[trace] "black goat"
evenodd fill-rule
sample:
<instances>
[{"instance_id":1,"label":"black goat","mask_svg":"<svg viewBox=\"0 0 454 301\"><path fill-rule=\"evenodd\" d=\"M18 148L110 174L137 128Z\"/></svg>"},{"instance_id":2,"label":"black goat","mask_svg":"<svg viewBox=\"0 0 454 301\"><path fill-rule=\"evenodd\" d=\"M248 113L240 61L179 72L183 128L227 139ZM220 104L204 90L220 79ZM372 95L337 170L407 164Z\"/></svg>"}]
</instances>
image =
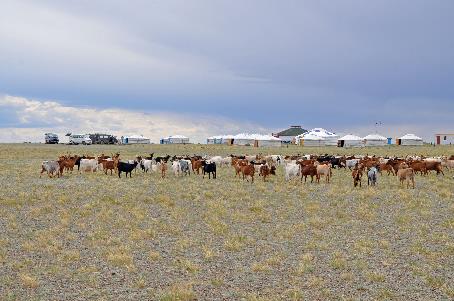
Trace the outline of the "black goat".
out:
<instances>
[{"instance_id":1,"label":"black goat","mask_svg":"<svg viewBox=\"0 0 454 301\"><path fill-rule=\"evenodd\" d=\"M126 178L129 172L130 178L132 177L131 173L136 167L138 163L137 161L133 161L135 162L133 164L124 162L118 162L117 169L118 167L118 175L120 179L121 177L121 173L124 172L126 173Z\"/></svg>"},{"instance_id":2,"label":"black goat","mask_svg":"<svg viewBox=\"0 0 454 301\"><path fill-rule=\"evenodd\" d=\"M215 162L207 163L207 161L202 161L203 179L205 175L207 172L210 180L211 176L211 174L213 175L213 179L216 179L216 164Z\"/></svg>"},{"instance_id":3,"label":"black goat","mask_svg":"<svg viewBox=\"0 0 454 301\"><path fill-rule=\"evenodd\" d=\"M155 159L156 163L164 162L167 163L170 157L170 155L166 155L165 157L156 157Z\"/></svg>"}]
</instances>

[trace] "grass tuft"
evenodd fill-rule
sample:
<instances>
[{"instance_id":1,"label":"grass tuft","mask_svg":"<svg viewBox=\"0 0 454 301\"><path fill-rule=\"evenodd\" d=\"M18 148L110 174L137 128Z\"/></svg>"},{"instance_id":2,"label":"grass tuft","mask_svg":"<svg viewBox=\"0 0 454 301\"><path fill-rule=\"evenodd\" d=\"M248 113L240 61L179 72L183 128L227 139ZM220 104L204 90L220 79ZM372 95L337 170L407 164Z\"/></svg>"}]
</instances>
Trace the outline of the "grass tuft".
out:
<instances>
[{"instance_id":1,"label":"grass tuft","mask_svg":"<svg viewBox=\"0 0 454 301\"><path fill-rule=\"evenodd\" d=\"M193 290L193 288L191 284L174 284L159 296L159 300L162 301L193 301L197 300L196 296Z\"/></svg>"},{"instance_id":2,"label":"grass tuft","mask_svg":"<svg viewBox=\"0 0 454 301\"><path fill-rule=\"evenodd\" d=\"M29 274L28 274L23 273L19 275L20 280L23 286L26 288L36 289L39 285L37 278Z\"/></svg>"}]
</instances>

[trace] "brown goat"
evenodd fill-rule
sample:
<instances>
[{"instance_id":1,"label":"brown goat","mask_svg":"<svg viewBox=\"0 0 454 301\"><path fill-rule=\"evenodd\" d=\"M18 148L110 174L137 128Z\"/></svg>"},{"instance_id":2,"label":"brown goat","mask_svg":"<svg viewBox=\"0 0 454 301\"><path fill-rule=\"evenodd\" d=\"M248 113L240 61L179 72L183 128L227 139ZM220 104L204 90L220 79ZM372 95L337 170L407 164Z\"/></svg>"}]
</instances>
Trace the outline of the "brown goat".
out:
<instances>
[{"instance_id":1,"label":"brown goat","mask_svg":"<svg viewBox=\"0 0 454 301\"><path fill-rule=\"evenodd\" d=\"M363 176L362 170L358 169L354 169L352 172L352 175L354 187L357 187L359 183L360 188L362 185L362 174Z\"/></svg>"},{"instance_id":2,"label":"brown goat","mask_svg":"<svg viewBox=\"0 0 454 301\"><path fill-rule=\"evenodd\" d=\"M260 166L260 171L259 176L263 176L263 180L265 183L267 175L276 175L275 170L276 172L276 168L275 166L271 166L271 169L267 164Z\"/></svg>"},{"instance_id":3,"label":"brown goat","mask_svg":"<svg viewBox=\"0 0 454 301\"><path fill-rule=\"evenodd\" d=\"M311 176L311 183L313 183L313 180L314 176L317 176L317 167L313 165L304 165L306 166L301 166L301 183L303 179L304 176L304 181L306 184L307 176Z\"/></svg>"},{"instance_id":4,"label":"brown goat","mask_svg":"<svg viewBox=\"0 0 454 301\"><path fill-rule=\"evenodd\" d=\"M164 178L165 178L167 169L167 164L165 162L161 162L160 165L161 177Z\"/></svg>"},{"instance_id":5,"label":"brown goat","mask_svg":"<svg viewBox=\"0 0 454 301\"><path fill-rule=\"evenodd\" d=\"M412 183L412 188L415 189L414 172L412 168L400 168L397 173L397 177L399 178L400 184L402 187L404 183L405 180L407 184L407 188L409 188L410 182Z\"/></svg>"},{"instance_id":6,"label":"brown goat","mask_svg":"<svg viewBox=\"0 0 454 301\"><path fill-rule=\"evenodd\" d=\"M107 171L110 170L112 176L115 169L115 162L111 160L107 160L103 159L102 161L101 159L101 163L103 167L103 169L106 175L107 175Z\"/></svg>"},{"instance_id":7,"label":"brown goat","mask_svg":"<svg viewBox=\"0 0 454 301\"><path fill-rule=\"evenodd\" d=\"M426 161L425 163L426 169L426 175L428 171L432 171L432 170L436 171L437 175L440 173L444 174L442 166L440 162L430 162Z\"/></svg>"},{"instance_id":8,"label":"brown goat","mask_svg":"<svg viewBox=\"0 0 454 301\"><path fill-rule=\"evenodd\" d=\"M254 165L249 164L251 165L242 166L241 169L241 171L243 179L244 180L245 178L248 182L249 181L247 177L250 176L252 180L252 184L254 181L255 168Z\"/></svg>"},{"instance_id":9,"label":"brown goat","mask_svg":"<svg viewBox=\"0 0 454 301\"><path fill-rule=\"evenodd\" d=\"M394 170L391 164L385 163L387 164L380 164L378 167L378 169L380 173L381 176L382 172L383 171L387 171L387 175L389 176L391 172L394 177L395 173Z\"/></svg>"}]
</instances>

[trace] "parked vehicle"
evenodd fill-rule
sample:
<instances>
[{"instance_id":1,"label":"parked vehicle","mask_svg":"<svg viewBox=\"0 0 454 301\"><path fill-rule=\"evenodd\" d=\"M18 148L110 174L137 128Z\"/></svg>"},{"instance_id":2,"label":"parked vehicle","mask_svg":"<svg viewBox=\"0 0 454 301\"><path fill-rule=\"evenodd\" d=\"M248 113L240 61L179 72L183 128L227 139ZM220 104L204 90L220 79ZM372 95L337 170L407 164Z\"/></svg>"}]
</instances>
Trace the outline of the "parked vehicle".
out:
<instances>
[{"instance_id":1,"label":"parked vehicle","mask_svg":"<svg viewBox=\"0 0 454 301\"><path fill-rule=\"evenodd\" d=\"M90 145L92 144L92 140L90 139L89 135L85 134L86 135L78 134L72 134L70 135L69 136L69 144L72 144L76 145L81 144L86 145Z\"/></svg>"},{"instance_id":2,"label":"parked vehicle","mask_svg":"<svg viewBox=\"0 0 454 301\"><path fill-rule=\"evenodd\" d=\"M57 144L59 143L59 139L57 134L51 133L45 133L45 143L48 144Z\"/></svg>"},{"instance_id":3,"label":"parked vehicle","mask_svg":"<svg viewBox=\"0 0 454 301\"><path fill-rule=\"evenodd\" d=\"M89 134L90 139L91 139L93 144L117 144L118 142L117 138L113 135L96 133L94 134Z\"/></svg>"}]
</instances>

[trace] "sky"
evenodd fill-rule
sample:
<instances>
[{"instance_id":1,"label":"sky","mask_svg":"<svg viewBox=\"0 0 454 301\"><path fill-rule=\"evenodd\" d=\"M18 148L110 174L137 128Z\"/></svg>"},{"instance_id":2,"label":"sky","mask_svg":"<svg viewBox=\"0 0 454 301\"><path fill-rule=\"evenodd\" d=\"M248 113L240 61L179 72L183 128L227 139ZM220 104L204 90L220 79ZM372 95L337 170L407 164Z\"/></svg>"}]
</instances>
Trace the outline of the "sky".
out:
<instances>
[{"instance_id":1,"label":"sky","mask_svg":"<svg viewBox=\"0 0 454 301\"><path fill-rule=\"evenodd\" d=\"M3 0L0 18L0 142L23 141L43 141L43 132L109 132L117 135L144 134L157 143L160 137L175 134L187 135L195 142L203 142L207 136L245 132L273 133L298 124L307 129L322 127L335 132L362 135L377 132L385 136L395 137L411 132L431 142L437 132L454 132L454 2L450 0L419 1L379 0L313 0L250 0L234 1L212 0L119 1L115 0L43 1Z\"/></svg>"}]
</instances>

